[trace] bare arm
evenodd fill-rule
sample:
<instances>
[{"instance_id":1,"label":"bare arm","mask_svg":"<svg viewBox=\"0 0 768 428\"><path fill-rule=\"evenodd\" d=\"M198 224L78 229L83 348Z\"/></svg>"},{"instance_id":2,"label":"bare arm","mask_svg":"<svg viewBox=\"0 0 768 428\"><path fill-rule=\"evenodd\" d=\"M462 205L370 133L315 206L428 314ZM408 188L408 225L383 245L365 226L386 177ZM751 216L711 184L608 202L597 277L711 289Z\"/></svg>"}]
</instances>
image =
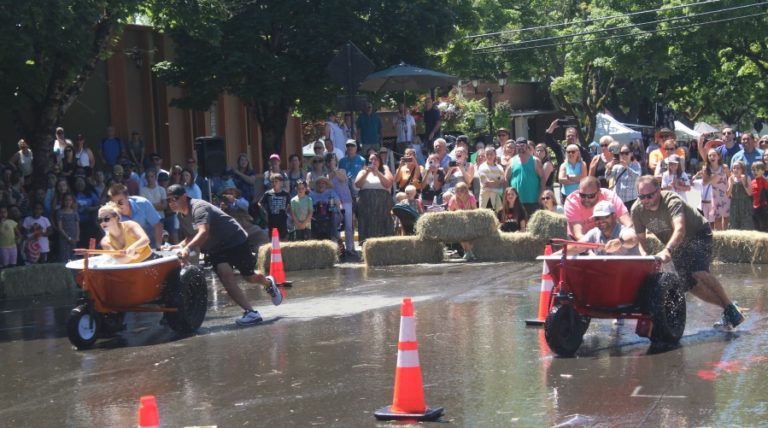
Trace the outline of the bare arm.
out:
<instances>
[{"instance_id":1,"label":"bare arm","mask_svg":"<svg viewBox=\"0 0 768 428\"><path fill-rule=\"evenodd\" d=\"M671 260L671 253L669 249L673 249L677 248L685 237L685 225L683 216L680 215L673 218L672 221L674 230L670 240L666 244L666 246L659 252L655 255L663 262L667 262Z\"/></svg>"}]
</instances>

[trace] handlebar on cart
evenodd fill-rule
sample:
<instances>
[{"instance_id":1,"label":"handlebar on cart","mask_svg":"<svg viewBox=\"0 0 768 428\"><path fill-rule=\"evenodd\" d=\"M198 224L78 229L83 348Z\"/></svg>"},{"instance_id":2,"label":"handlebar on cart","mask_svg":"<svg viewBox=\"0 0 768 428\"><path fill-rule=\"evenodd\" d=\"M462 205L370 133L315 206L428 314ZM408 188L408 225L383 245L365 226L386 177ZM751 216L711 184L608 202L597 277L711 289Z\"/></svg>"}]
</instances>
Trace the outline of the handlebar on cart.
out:
<instances>
[{"instance_id":1,"label":"handlebar on cart","mask_svg":"<svg viewBox=\"0 0 768 428\"><path fill-rule=\"evenodd\" d=\"M547 241L553 245L561 245L565 247L569 246L576 247L580 247L590 249L603 249L606 244L598 243L585 242L569 240L554 238Z\"/></svg>"},{"instance_id":2,"label":"handlebar on cart","mask_svg":"<svg viewBox=\"0 0 768 428\"><path fill-rule=\"evenodd\" d=\"M115 255L123 255L125 251L121 250L114 250L92 249L76 248L74 250L75 254L81 254L96 255L100 254Z\"/></svg>"}]
</instances>

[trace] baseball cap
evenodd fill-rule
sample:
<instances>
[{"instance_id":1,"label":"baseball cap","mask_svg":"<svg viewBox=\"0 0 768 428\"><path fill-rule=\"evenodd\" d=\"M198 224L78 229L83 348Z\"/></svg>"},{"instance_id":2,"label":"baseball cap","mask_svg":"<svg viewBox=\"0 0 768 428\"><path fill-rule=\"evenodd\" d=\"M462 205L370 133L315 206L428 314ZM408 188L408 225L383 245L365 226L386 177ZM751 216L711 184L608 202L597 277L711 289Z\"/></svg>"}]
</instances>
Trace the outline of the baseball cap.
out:
<instances>
[{"instance_id":1,"label":"baseball cap","mask_svg":"<svg viewBox=\"0 0 768 428\"><path fill-rule=\"evenodd\" d=\"M668 163L673 163L680 164L681 162L681 160L679 156L675 154L674 154L670 156L669 157L667 160Z\"/></svg>"},{"instance_id":2,"label":"baseball cap","mask_svg":"<svg viewBox=\"0 0 768 428\"><path fill-rule=\"evenodd\" d=\"M522 137L518 137L515 141L515 144L518 145L527 145L528 141L526 138Z\"/></svg>"},{"instance_id":3,"label":"baseball cap","mask_svg":"<svg viewBox=\"0 0 768 428\"><path fill-rule=\"evenodd\" d=\"M269 158L270 162L271 160L275 160L280 161L280 156L277 154L272 154Z\"/></svg>"},{"instance_id":4,"label":"baseball cap","mask_svg":"<svg viewBox=\"0 0 768 428\"><path fill-rule=\"evenodd\" d=\"M346 142L346 146L355 146L357 145L356 140L352 139L348 139Z\"/></svg>"},{"instance_id":5,"label":"baseball cap","mask_svg":"<svg viewBox=\"0 0 768 428\"><path fill-rule=\"evenodd\" d=\"M603 217L615 213L614 207L612 203L608 201L599 201L594 207L592 217Z\"/></svg>"},{"instance_id":6,"label":"baseball cap","mask_svg":"<svg viewBox=\"0 0 768 428\"><path fill-rule=\"evenodd\" d=\"M185 188L181 185L177 184L173 184L167 188L167 194L170 198L170 196L178 197L183 195L187 193L186 192Z\"/></svg>"}]
</instances>

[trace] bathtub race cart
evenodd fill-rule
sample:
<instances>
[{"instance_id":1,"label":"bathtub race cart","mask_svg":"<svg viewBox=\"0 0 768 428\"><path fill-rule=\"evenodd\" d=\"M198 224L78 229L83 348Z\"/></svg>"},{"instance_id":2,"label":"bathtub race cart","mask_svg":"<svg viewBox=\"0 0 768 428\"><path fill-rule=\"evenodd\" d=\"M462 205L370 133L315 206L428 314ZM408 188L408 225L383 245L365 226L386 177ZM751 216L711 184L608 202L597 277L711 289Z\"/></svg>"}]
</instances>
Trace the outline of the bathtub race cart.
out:
<instances>
[{"instance_id":1,"label":"bathtub race cart","mask_svg":"<svg viewBox=\"0 0 768 428\"><path fill-rule=\"evenodd\" d=\"M685 330L686 316L685 292L681 280L675 273L660 272L661 264L654 256L621 256L565 255L569 246L596 249L603 248L602 244L586 243L552 238L550 244L562 246L562 255L539 256L547 265L554 283L550 304L550 310L544 325L546 342L557 355L567 357L573 356L580 346L592 318L621 319L637 319L636 335L650 338L652 344L677 344Z\"/></svg>"},{"instance_id":2,"label":"bathtub race cart","mask_svg":"<svg viewBox=\"0 0 768 428\"><path fill-rule=\"evenodd\" d=\"M67 324L67 331L70 342L78 349L88 349L101 337L110 337L125 328L124 321L125 312L162 312L165 324L178 333L187 335L196 332L205 318L207 307L207 284L201 267L190 265L183 266L176 254L168 251L158 252L160 258L132 264L116 264L111 255L117 251L88 249L82 251L85 258L68 262L66 268L77 271L76 282L84 293L70 314Z\"/></svg>"}]
</instances>

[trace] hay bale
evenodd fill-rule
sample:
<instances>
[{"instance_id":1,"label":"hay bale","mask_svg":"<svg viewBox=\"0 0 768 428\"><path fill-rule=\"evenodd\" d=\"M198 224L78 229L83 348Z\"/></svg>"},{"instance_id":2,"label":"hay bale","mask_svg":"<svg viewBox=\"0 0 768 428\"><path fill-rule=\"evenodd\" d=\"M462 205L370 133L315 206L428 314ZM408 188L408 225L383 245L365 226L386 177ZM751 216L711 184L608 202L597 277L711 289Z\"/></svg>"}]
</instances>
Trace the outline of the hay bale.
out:
<instances>
[{"instance_id":1,"label":"hay bale","mask_svg":"<svg viewBox=\"0 0 768 428\"><path fill-rule=\"evenodd\" d=\"M532 261L539 255L543 254L544 247L546 243L546 239L535 236L529 232L516 232L512 233L500 232L498 233L481 238L474 241L473 253L479 261Z\"/></svg>"},{"instance_id":2,"label":"hay bale","mask_svg":"<svg viewBox=\"0 0 768 428\"><path fill-rule=\"evenodd\" d=\"M530 218L526 228L527 232L531 233L535 237L545 239L554 239L552 238L568 239L567 234L567 223L564 215L545 210L537 210Z\"/></svg>"},{"instance_id":3,"label":"hay bale","mask_svg":"<svg viewBox=\"0 0 768 428\"><path fill-rule=\"evenodd\" d=\"M310 241L285 242L280 245L281 254L285 271L294 271L331 268L338 261L337 244L328 240L308 240ZM258 252L257 267L261 272L268 272L271 261L271 244L265 244L260 247Z\"/></svg>"},{"instance_id":4,"label":"hay bale","mask_svg":"<svg viewBox=\"0 0 768 428\"><path fill-rule=\"evenodd\" d=\"M469 241L496 233L498 222L493 212L487 209L477 209L473 210L451 211L431 213L421 216L416 224L416 236L423 240L450 242Z\"/></svg>"},{"instance_id":5,"label":"hay bale","mask_svg":"<svg viewBox=\"0 0 768 428\"><path fill-rule=\"evenodd\" d=\"M724 262L768 264L768 233L753 231L727 230L729 231L716 231L713 235L713 255L715 259Z\"/></svg>"},{"instance_id":6,"label":"hay bale","mask_svg":"<svg viewBox=\"0 0 768 428\"><path fill-rule=\"evenodd\" d=\"M74 280L73 273L62 264L57 263L40 264L4 269L0 271L0 298L16 298L48 295L55 296L66 296L73 295L77 292L78 288Z\"/></svg>"},{"instance_id":7,"label":"hay bale","mask_svg":"<svg viewBox=\"0 0 768 428\"><path fill-rule=\"evenodd\" d=\"M396 236L392 237L371 238L366 240L362 249L365 263L370 266L402 265L406 264L429 263L439 263L443 261L443 244L437 241L424 241L415 236Z\"/></svg>"}]
</instances>

